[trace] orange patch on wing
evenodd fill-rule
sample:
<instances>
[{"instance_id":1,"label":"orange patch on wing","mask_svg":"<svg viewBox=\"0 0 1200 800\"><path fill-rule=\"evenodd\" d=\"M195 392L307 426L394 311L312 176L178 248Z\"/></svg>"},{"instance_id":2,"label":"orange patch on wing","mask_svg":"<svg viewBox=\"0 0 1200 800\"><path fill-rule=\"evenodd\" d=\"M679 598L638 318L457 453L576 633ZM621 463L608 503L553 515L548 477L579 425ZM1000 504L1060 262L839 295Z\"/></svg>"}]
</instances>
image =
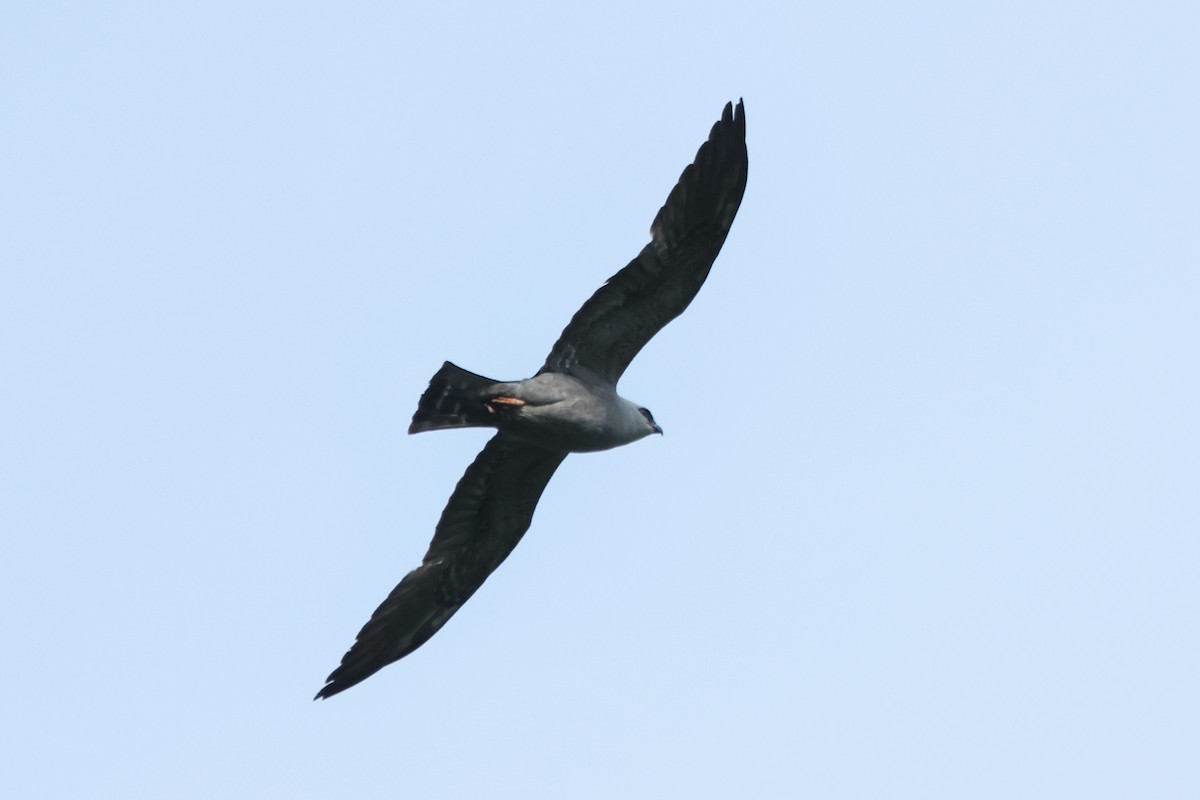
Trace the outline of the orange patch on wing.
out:
<instances>
[{"instance_id":1,"label":"orange patch on wing","mask_svg":"<svg viewBox=\"0 0 1200 800\"><path fill-rule=\"evenodd\" d=\"M498 404L513 407L517 407L525 405L525 401L514 397L502 396L491 399L490 404Z\"/></svg>"}]
</instances>

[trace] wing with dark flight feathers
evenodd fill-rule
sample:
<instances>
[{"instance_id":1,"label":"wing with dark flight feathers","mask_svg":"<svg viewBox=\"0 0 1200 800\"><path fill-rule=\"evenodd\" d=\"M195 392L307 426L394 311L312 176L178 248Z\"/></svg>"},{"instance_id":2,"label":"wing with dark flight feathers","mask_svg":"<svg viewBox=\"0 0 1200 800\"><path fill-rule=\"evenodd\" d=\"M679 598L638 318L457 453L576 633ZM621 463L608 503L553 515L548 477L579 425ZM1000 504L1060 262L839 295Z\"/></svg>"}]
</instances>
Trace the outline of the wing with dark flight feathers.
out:
<instances>
[{"instance_id":1,"label":"wing with dark flight feathers","mask_svg":"<svg viewBox=\"0 0 1200 800\"><path fill-rule=\"evenodd\" d=\"M745 191L748 165L743 104L740 100L736 107L727 103L720 121L714 125L707 142L700 146L694 161L684 171L651 226L652 239L632 262L606 282L576 313L552 349L540 372L569 372L578 364L616 383L634 357L658 331L687 308L705 280L727 236Z\"/></svg>"},{"instance_id":2,"label":"wing with dark flight feathers","mask_svg":"<svg viewBox=\"0 0 1200 800\"><path fill-rule=\"evenodd\" d=\"M541 494L566 453L535 447L500 432L489 441L462 477L444 509L423 563L406 575L359 632L356 641L316 697L328 698L358 683L385 666L412 652L433 636L503 562L528 529Z\"/></svg>"}]
</instances>

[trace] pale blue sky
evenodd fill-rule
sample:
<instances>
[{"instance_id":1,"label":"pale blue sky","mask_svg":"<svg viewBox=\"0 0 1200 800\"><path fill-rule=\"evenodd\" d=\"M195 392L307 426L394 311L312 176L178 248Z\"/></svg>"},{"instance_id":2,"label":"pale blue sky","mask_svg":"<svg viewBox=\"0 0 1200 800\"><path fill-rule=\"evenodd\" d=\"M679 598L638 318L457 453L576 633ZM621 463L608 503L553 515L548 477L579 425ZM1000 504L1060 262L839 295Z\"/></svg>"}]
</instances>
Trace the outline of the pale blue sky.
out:
<instances>
[{"instance_id":1,"label":"pale blue sky","mask_svg":"<svg viewBox=\"0 0 1200 800\"><path fill-rule=\"evenodd\" d=\"M586 11L566 4L25 3L8 8L0 41L0 633L3 637L0 796L167 798L489 797L494 798L1192 798L1200 796L1200 369L1200 97L1199 13L1188 3L610 3ZM414 655L327 703L309 701L372 610L423 553L446 496L487 435L477 431L405 436L417 398L444 358L500 379L530 375L576 307L644 244L652 217L728 99L746 100L751 168L745 203L711 278L693 306L639 356L621 390L652 409L667 433L614 452L570 458L550 485L524 543L445 630Z\"/></svg>"}]
</instances>

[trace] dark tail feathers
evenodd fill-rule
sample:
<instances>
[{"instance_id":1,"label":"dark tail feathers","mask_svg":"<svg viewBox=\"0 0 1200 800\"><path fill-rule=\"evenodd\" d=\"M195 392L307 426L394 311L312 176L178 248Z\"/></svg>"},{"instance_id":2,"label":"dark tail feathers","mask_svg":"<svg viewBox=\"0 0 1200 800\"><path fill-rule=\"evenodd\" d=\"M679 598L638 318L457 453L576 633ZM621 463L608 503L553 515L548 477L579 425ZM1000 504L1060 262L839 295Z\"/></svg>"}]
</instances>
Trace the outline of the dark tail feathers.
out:
<instances>
[{"instance_id":1,"label":"dark tail feathers","mask_svg":"<svg viewBox=\"0 0 1200 800\"><path fill-rule=\"evenodd\" d=\"M421 398L409 429L410 434L445 428L476 427L495 427L495 418L485 404L487 390L498 382L462 369L447 361L432 378L428 387Z\"/></svg>"}]
</instances>

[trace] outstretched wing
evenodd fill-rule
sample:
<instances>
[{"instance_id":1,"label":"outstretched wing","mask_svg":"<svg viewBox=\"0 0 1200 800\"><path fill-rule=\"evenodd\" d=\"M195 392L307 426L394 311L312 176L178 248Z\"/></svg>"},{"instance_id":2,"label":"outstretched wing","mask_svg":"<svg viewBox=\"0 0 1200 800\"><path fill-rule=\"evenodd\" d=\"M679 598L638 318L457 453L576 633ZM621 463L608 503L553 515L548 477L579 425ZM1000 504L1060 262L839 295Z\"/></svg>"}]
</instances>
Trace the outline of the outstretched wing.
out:
<instances>
[{"instance_id":1,"label":"outstretched wing","mask_svg":"<svg viewBox=\"0 0 1200 800\"><path fill-rule=\"evenodd\" d=\"M616 383L634 357L659 330L685 310L700 289L727 236L745 191L748 165L743 104L740 100L736 107L726 104L721 120L714 125L707 142L700 147L693 163L685 169L650 228L652 239L631 263L607 281L576 313L552 349L540 372L570 372L579 365Z\"/></svg>"},{"instance_id":2,"label":"outstretched wing","mask_svg":"<svg viewBox=\"0 0 1200 800\"><path fill-rule=\"evenodd\" d=\"M405 576L360 631L355 642L315 698L328 698L358 683L385 666L412 652L434 635L500 565L529 528L534 510L547 484L567 453L538 448L499 432L489 441L462 477L445 507L422 564Z\"/></svg>"}]
</instances>

